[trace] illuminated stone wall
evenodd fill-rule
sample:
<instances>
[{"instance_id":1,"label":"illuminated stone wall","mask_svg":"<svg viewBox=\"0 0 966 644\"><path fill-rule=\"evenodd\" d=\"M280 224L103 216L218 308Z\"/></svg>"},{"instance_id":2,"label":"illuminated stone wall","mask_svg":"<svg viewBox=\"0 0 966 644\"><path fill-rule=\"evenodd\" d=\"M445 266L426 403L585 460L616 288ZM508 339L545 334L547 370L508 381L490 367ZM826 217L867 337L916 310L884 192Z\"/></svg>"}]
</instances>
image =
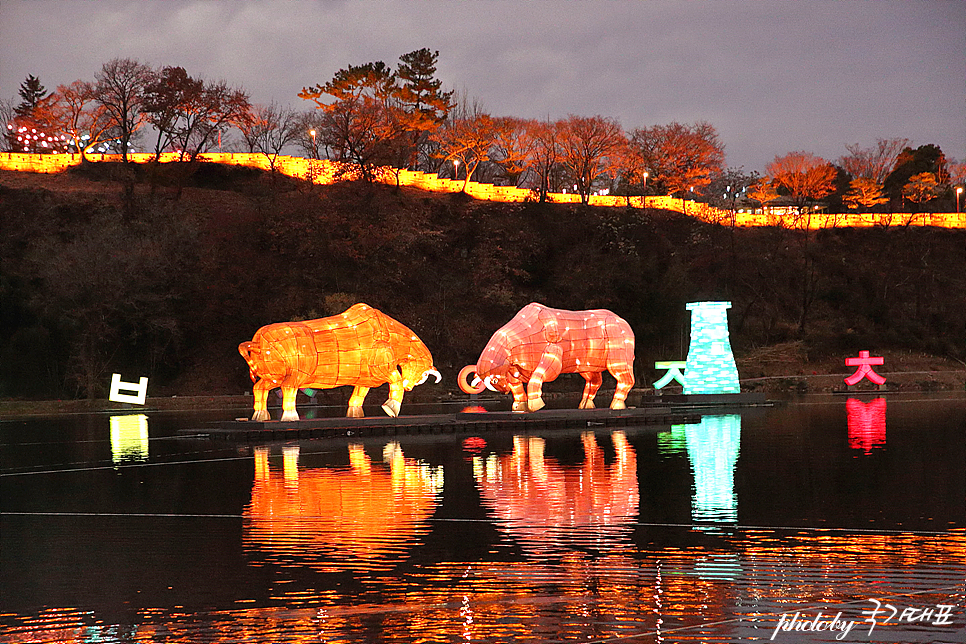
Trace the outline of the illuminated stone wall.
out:
<instances>
[{"instance_id":1,"label":"illuminated stone wall","mask_svg":"<svg viewBox=\"0 0 966 644\"><path fill-rule=\"evenodd\" d=\"M792 216L763 213L733 213L698 202L686 201L669 196L629 197L610 195L591 195L589 201L590 206L621 207L629 205L640 208L644 206L680 212L708 221L737 226L775 226L798 227ZM966 213L850 213L846 214L814 214L807 223L808 228L898 226L932 226L948 228L966 228ZM326 160L317 160L280 155L276 160L276 169L283 174L324 184L335 183L339 177L353 177L353 166ZM79 154L50 154L0 153L0 169L55 174L81 162ZM398 181L400 185L435 192L459 192L464 189L464 182L440 178L436 174L386 168L378 175L381 181L394 185ZM527 189L487 184L470 181L465 184L465 194L480 200L518 202L536 199L536 192ZM259 153L207 153L199 156L202 161L254 167L266 170L271 168L268 157ZM580 194L550 193L547 200L554 203L581 203ZM89 161L121 161L121 155L87 154ZM136 153L128 156L133 162L143 163L153 160L154 154ZM161 154L161 162L179 161L178 153Z\"/></svg>"}]
</instances>

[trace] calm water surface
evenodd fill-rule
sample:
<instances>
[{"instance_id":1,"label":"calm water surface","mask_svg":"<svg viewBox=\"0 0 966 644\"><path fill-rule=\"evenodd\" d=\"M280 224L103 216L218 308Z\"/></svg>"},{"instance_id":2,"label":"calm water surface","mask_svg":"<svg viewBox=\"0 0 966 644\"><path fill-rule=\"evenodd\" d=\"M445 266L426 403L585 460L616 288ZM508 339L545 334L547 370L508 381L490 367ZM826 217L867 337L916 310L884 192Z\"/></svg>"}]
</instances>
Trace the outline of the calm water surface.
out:
<instances>
[{"instance_id":1,"label":"calm water surface","mask_svg":"<svg viewBox=\"0 0 966 644\"><path fill-rule=\"evenodd\" d=\"M324 439L253 445L182 434L212 421L244 415L245 409L206 413L88 414L0 422L0 642L966 642L966 396L940 393L882 397L804 397L776 407L712 413L691 424L576 430Z\"/></svg>"}]
</instances>

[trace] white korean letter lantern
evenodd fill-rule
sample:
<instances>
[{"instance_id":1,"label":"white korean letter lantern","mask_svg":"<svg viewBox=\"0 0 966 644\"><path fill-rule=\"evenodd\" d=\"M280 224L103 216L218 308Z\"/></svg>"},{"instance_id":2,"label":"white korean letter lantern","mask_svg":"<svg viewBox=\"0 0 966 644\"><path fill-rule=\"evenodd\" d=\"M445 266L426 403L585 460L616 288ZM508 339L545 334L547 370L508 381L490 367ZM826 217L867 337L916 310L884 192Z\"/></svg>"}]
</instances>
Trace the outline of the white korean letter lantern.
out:
<instances>
[{"instance_id":1,"label":"white korean letter lantern","mask_svg":"<svg viewBox=\"0 0 966 644\"><path fill-rule=\"evenodd\" d=\"M144 405L145 403L148 381L148 377L141 377L138 383L123 382L119 373L113 373L109 397L109 401L116 402ZM134 393L123 394L122 390Z\"/></svg>"}]
</instances>

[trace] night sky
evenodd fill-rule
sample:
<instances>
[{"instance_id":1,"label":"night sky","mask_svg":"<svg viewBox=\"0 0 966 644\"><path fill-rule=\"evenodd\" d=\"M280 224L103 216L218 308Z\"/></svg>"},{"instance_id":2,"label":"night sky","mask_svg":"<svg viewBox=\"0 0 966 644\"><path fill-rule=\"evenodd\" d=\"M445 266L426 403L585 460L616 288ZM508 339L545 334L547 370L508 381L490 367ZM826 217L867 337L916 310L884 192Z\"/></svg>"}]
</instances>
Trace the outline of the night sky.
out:
<instances>
[{"instance_id":1,"label":"night sky","mask_svg":"<svg viewBox=\"0 0 966 644\"><path fill-rule=\"evenodd\" d=\"M182 66L193 76L243 87L255 103L279 102L307 110L313 105L296 97L301 87L327 82L338 69L381 59L394 68L400 55L423 47L439 51L438 75L446 86L479 103L492 115L555 119L570 115L615 117L626 130L674 122L710 121L725 145L728 166L760 171L776 156L801 149L834 161L847 152L845 144L874 145L878 138L905 137L915 145L938 144L950 159L966 160L966 0L551 0L351 1L227 0L1 0L0 5L0 99L19 101L17 90L28 73L38 76L48 91L77 79L92 80L102 64L115 57L133 58L153 66Z\"/></svg>"}]
</instances>

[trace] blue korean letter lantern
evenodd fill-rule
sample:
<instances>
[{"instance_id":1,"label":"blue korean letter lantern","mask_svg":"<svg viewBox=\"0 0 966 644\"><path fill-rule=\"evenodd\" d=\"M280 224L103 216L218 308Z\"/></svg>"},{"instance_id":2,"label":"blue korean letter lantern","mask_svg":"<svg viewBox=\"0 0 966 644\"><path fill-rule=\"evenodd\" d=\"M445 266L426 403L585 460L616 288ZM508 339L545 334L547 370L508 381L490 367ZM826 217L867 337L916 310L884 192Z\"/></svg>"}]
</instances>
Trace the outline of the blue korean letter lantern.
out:
<instances>
[{"instance_id":1,"label":"blue korean letter lantern","mask_svg":"<svg viewBox=\"0 0 966 644\"><path fill-rule=\"evenodd\" d=\"M728 328L727 311L731 306L731 302L693 302L687 304L686 308L691 311L691 325L690 344L686 362L684 394L721 394L740 393L737 368L731 348Z\"/></svg>"}]
</instances>

